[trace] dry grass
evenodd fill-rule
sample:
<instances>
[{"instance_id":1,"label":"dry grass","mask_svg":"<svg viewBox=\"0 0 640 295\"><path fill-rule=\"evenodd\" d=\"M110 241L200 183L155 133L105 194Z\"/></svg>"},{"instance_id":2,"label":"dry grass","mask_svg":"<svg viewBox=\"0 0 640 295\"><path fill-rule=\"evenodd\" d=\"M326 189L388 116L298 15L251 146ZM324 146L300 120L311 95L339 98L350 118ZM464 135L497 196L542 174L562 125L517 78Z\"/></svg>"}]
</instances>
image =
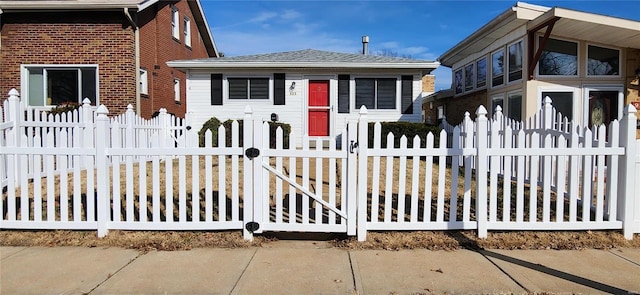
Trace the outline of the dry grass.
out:
<instances>
[{"instance_id":1,"label":"dry grass","mask_svg":"<svg viewBox=\"0 0 640 295\"><path fill-rule=\"evenodd\" d=\"M365 242L358 242L354 237L343 240L335 240L333 244L337 247L349 249L376 249L389 250L412 249L446 250L469 249L544 250L542 249L565 250L598 249L625 248L640 248L640 234L635 234L633 241L626 240L620 232L614 231L558 232L490 232L485 240L478 238L475 231L422 231L418 232L369 232Z\"/></svg>"},{"instance_id":2,"label":"dry grass","mask_svg":"<svg viewBox=\"0 0 640 295\"><path fill-rule=\"evenodd\" d=\"M97 238L95 231L0 231L0 246L35 246L52 247L64 246L87 247L115 247L141 250L139 251L160 250L164 251L187 250L194 248L236 248L259 247L270 239L258 236L251 242L244 240L241 231L199 232L179 232L175 231L167 232L133 231L111 231L105 238Z\"/></svg>"}]
</instances>

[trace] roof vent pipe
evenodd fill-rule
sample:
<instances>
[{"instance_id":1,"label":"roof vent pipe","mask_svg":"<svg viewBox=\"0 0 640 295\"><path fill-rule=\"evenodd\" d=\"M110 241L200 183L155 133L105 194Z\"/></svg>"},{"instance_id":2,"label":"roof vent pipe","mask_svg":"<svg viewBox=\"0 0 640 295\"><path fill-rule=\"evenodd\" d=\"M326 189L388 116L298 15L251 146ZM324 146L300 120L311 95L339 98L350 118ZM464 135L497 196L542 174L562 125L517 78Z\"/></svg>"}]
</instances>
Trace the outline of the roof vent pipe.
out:
<instances>
[{"instance_id":1,"label":"roof vent pipe","mask_svg":"<svg viewBox=\"0 0 640 295\"><path fill-rule=\"evenodd\" d=\"M365 36L367 35L363 36L362 37L363 50L362 51L363 55L368 55L368 50L369 36Z\"/></svg>"}]
</instances>

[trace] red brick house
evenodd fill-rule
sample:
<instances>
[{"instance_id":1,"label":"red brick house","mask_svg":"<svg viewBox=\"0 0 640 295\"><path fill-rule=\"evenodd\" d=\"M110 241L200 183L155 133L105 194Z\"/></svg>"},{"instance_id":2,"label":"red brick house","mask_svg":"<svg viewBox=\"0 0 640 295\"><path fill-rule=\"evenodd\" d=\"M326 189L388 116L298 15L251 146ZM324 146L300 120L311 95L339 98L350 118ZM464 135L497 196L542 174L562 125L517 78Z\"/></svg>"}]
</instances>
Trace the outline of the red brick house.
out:
<instances>
[{"instance_id":1,"label":"red brick house","mask_svg":"<svg viewBox=\"0 0 640 295\"><path fill-rule=\"evenodd\" d=\"M77 103L87 96L94 103L105 104L113 114L120 114L131 103L143 117L149 117L161 108L165 108L171 113L183 117L186 107L185 73L168 67L165 63L170 60L218 57L218 52L210 31L199 0L160 1L156 0L131 0L109 1L89 0L17 1L3 0L0 4L0 90L3 99L11 88L16 88L20 91L23 103L36 107L49 108L62 103Z\"/></svg>"}]
</instances>

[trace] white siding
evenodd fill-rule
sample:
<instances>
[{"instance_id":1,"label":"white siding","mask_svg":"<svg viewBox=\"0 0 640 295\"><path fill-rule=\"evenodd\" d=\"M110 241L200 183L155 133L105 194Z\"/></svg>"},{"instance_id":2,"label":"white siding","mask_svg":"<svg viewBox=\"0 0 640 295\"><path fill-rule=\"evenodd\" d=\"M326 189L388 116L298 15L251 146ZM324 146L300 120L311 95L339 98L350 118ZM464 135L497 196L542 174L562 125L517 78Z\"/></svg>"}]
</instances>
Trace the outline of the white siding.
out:
<instances>
[{"instance_id":1,"label":"white siding","mask_svg":"<svg viewBox=\"0 0 640 295\"><path fill-rule=\"evenodd\" d=\"M205 122L214 116L222 122L228 119L241 119L244 115L244 109L250 104L256 117L269 121L272 113L277 113L280 122L290 124L292 131L296 136L297 145L301 145L303 137L307 131L307 84L309 80L318 79L325 79L330 80L330 101L332 107L331 135L337 137L345 126L346 120L358 120L359 109L355 105L355 86L354 77L398 77L398 91L397 110L368 110L370 122L399 121L420 122L421 118L422 84L420 71L414 71L409 73L396 71L390 74L354 73L344 73L351 75L350 98L350 105L351 109L349 114L338 114L337 109L337 73L319 72L302 72L298 73L290 72L286 73L285 90L285 97L286 105L273 105L273 96L269 100L258 101L240 100L232 101L227 99L227 85L223 82L223 105L212 106L210 102L211 98L211 84L210 77L213 71L205 70L190 70L188 75L187 88L187 112L192 114L193 122L192 127L196 130L200 130ZM413 114L400 114L401 102L400 97L401 75L413 75ZM223 75L223 80L228 76L268 76L272 78L273 72L283 72L277 71L232 72L226 71ZM291 87L295 81L295 86Z\"/></svg>"}]
</instances>

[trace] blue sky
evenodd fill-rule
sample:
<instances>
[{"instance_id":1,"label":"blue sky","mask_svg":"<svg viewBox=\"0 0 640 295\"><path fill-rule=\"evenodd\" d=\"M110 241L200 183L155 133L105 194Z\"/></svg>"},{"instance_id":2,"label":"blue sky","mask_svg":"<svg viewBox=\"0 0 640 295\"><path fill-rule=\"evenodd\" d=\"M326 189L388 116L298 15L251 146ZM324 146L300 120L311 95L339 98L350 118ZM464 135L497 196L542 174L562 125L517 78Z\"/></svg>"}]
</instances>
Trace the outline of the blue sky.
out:
<instances>
[{"instance_id":1,"label":"blue sky","mask_svg":"<svg viewBox=\"0 0 640 295\"><path fill-rule=\"evenodd\" d=\"M392 51L401 55L423 60L435 60L443 53L495 17L514 5L516 1L497 0L493 1L355 1L351 0L333 1L243 1L201 0L202 5L218 49L227 56L233 56L309 49L314 49L350 53L357 53L362 49L361 36L366 35L370 36L369 52ZM524 1L528 3L550 7L555 6L640 21L640 0L616 1L567 1ZM447 89L451 87L451 72L449 68L441 67L434 72L436 76L436 90Z\"/></svg>"}]
</instances>

